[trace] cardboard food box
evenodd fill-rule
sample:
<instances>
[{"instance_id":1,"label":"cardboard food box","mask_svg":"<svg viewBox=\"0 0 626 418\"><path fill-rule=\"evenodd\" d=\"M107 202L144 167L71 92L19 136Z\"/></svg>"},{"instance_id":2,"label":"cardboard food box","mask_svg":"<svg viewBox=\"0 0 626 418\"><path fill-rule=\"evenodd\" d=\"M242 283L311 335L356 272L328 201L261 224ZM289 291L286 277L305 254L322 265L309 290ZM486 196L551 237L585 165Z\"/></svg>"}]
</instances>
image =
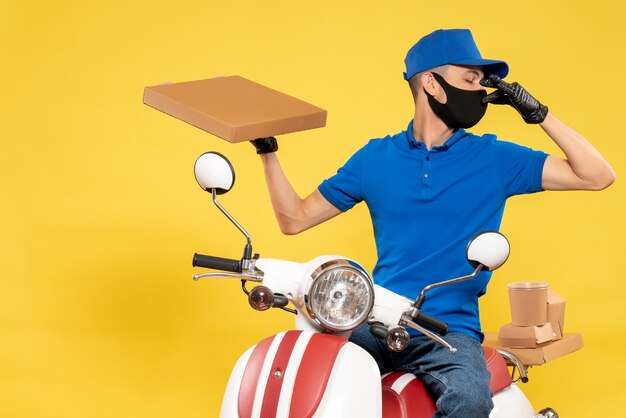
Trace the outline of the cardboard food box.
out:
<instances>
[{"instance_id":1,"label":"cardboard food box","mask_svg":"<svg viewBox=\"0 0 626 418\"><path fill-rule=\"evenodd\" d=\"M564 334L564 326L565 304L566 302L564 298L559 295L555 292L549 290L548 295L547 304L548 302L547 319L550 324L551 324L553 329L556 334L556 338L562 338Z\"/></svg>"},{"instance_id":2,"label":"cardboard food box","mask_svg":"<svg viewBox=\"0 0 626 418\"><path fill-rule=\"evenodd\" d=\"M541 326L518 326L511 324L506 325L501 328L498 337L499 342L502 346L524 348L533 348L545 343L557 339L557 336L553 329L552 325L549 322Z\"/></svg>"},{"instance_id":3,"label":"cardboard food box","mask_svg":"<svg viewBox=\"0 0 626 418\"><path fill-rule=\"evenodd\" d=\"M547 362L566 355L583 348L583 342L581 334L564 334L562 339L557 340L535 348L517 348L503 347L498 341L498 333L485 333L485 340L482 344L507 351L518 357L524 364L528 366L545 364Z\"/></svg>"},{"instance_id":4,"label":"cardboard food box","mask_svg":"<svg viewBox=\"0 0 626 418\"><path fill-rule=\"evenodd\" d=\"M231 76L202 80L151 86L144 89L143 103L148 105L230 142L238 142L322 127L326 124L327 112L323 109L239 76Z\"/></svg>"}]
</instances>

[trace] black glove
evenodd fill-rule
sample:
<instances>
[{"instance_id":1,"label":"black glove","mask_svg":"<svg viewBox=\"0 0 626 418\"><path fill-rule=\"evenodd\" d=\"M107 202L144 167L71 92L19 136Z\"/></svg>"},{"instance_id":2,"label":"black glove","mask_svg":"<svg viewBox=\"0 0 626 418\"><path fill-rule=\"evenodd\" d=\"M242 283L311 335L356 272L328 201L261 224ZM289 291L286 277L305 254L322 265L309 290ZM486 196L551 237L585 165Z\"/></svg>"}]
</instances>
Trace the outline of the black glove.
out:
<instances>
[{"instance_id":1,"label":"black glove","mask_svg":"<svg viewBox=\"0 0 626 418\"><path fill-rule=\"evenodd\" d=\"M506 104L510 105L518 111L526 123L533 124L537 124L543 122L546 117L548 112L548 108L540 103L521 86L516 82L509 84L493 74L479 82L484 87L496 88L497 90L482 99L482 103L502 104Z\"/></svg>"},{"instance_id":2,"label":"black glove","mask_svg":"<svg viewBox=\"0 0 626 418\"><path fill-rule=\"evenodd\" d=\"M275 137L268 137L264 138L258 138L254 140L250 141L256 149L257 154L263 154L276 152L278 149L278 145L277 141Z\"/></svg>"}]
</instances>

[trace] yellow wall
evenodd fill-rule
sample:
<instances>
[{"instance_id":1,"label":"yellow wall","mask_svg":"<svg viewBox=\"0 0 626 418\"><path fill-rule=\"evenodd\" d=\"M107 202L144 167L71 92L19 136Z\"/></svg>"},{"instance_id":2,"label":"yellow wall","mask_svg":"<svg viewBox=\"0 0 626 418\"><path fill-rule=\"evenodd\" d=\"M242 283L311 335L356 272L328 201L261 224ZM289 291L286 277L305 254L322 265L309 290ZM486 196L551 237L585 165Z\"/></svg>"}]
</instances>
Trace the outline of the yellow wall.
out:
<instances>
[{"instance_id":1,"label":"yellow wall","mask_svg":"<svg viewBox=\"0 0 626 418\"><path fill-rule=\"evenodd\" d=\"M587 136L610 161L620 177L626 173L623 131L625 86L623 79L626 11L621 1L446 2L319 1L60 1L4 0L0 5L0 112L2 216L0 220L0 417L216 417L230 368L243 349L265 336L291 326L289 314L252 312L236 281L193 282L190 261L194 251L238 258L244 241L218 213L193 180L194 158L208 149L227 154L238 171L235 190L221 200L252 234L256 250L268 257L305 260L324 253L340 253L373 267L375 254L367 212L363 206L299 236L289 237L279 234L265 188L260 162L249 144L232 145L141 104L144 85L206 78L222 74L239 74L329 109L327 128L281 137L280 158L297 191L307 195L367 139L404 129L412 114L410 94L402 78L404 53L418 37L440 27L471 27L484 56L506 59L511 67L510 80L518 80L557 115ZM550 404L567 417L590 417L595 410L619 417L626 394L622 380L626 338L623 240L626 235L624 187L620 178L612 188L600 193L548 193L511 199L503 227L513 246L510 262L496 275L482 304L484 327L493 330L509 320L505 283L520 280L545 280L568 300L566 329L584 333L585 349L532 372L531 383L523 387L537 409ZM497 132L501 137L554 153L559 152L537 126L526 126L512 109L492 108L474 132Z\"/></svg>"}]
</instances>

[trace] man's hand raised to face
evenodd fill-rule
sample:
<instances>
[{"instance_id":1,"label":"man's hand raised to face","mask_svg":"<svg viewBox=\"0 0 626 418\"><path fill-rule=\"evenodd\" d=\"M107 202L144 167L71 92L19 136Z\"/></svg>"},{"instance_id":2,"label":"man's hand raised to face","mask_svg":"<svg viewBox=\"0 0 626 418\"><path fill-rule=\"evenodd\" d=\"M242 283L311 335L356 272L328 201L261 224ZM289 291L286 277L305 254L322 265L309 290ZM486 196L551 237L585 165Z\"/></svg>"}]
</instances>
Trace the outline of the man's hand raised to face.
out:
<instances>
[{"instance_id":1,"label":"man's hand raised to face","mask_svg":"<svg viewBox=\"0 0 626 418\"><path fill-rule=\"evenodd\" d=\"M516 82L509 84L496 75L493 74L479 82L482 86L496 89L496 91L488 95L482 99L482 103L503 104L508 104L518 111L526 123L533 124L542 123L546 117L548 112L548 108L535 99L535 98Z\"/></svg>"}]
</instances>

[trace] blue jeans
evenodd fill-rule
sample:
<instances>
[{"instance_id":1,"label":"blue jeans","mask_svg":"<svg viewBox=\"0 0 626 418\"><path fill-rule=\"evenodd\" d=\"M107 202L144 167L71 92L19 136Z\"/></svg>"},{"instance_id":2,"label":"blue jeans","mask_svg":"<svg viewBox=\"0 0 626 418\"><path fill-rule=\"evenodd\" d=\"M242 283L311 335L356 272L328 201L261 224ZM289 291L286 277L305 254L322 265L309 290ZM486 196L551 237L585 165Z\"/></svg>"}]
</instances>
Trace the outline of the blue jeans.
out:
<instances>
[{"instance_id":1,"label":"blue jeans","mask_svg":"<svg viewBox=\"0 0 626 418\"><path fill-rule=\"evenodd\" d=\"M493 405L491 398L492 394L489 386L490 374L487 368L483 348L478 341L462 333L450 333L443 338L459 351L453 354L446 348L436 343L423 335L419 335L412 338L406 350L400 353L395 353L388 350L384 342L370 333L369 324L364 324L353 332L350 341L360 346L370 353L378 364L381 374L393 371L404 371L413 373L423 381L428 391L436 401L437 413L432 417L437 418L443 417L454 418L466 417L471 418L488 417Z\"/></svg>"}]
</instances>

